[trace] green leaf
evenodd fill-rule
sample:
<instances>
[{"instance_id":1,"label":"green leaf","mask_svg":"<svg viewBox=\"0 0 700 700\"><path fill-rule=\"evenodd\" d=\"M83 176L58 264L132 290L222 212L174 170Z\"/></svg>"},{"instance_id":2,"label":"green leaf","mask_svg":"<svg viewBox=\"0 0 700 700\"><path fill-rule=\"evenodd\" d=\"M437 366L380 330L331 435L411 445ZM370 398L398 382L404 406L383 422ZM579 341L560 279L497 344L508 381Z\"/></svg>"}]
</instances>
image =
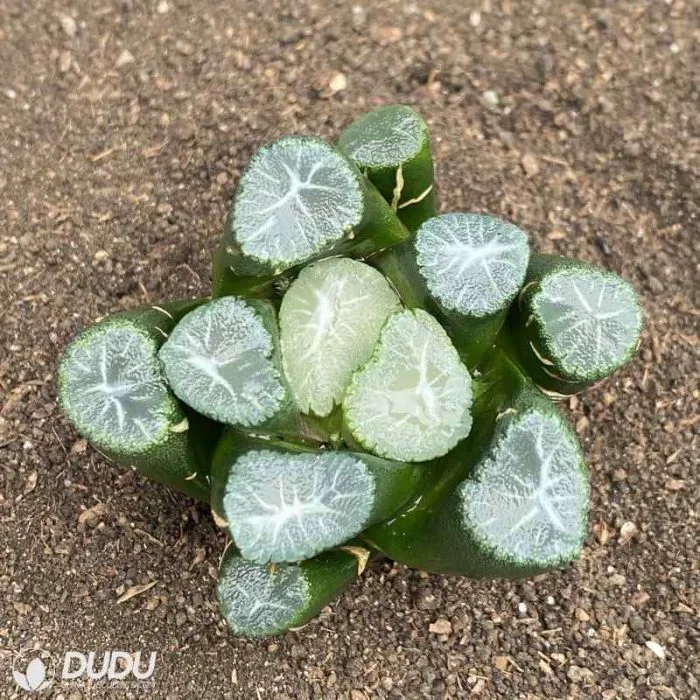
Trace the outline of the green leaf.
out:
<instances>
[{"instance_id":1,"label":"green leaf","mask_svg":"<svg viewBox=\"0 0 700 700\"><path fill-rule=\"evenodd\" d=\"M417 232L415 243L418 267L430 293L446 310L478 318L504 311L510 304L524 282L529 258L529 247L526 234L516 226L488 215L465 213L450 213L427 220Z\"/></svg>"},{"instance_id":2,"label":"green leaf","mask_svg":"<svg viewBox=\"0 0 700 700\"><path fill-rule=\"evenodd\" d=\"M415 231L425 219L435 215L437 206L433 176L433 166L428 127L418 112L405 105L389 105L380 107L361 116L342 131L337 145L359 168L375 186L410 231Z\"/></svg>"},{"instance_id":3,"label":"green leaf","mask_svg":"<svg viewBox=\"0 0 700 700\"><path fill-rule=\"evenodd\" d=\"M262 148L253 157L241 179L234 204L233 225L238 243L245 256L261 262L286 268L307 260L343 238L353 228L359 225L363 214L363 194L360 182L355 172L341 155L322 140L312 137L284 137Z\"/></svg>"},{"instance_id":4,"label":"green leaf","mask_svg":"<svg viewBox=\"0 0 700 700\"><path fill-rule=\"evenodd\" d=\"M642 307L632 286L616 274L581 262L553 256L535 255L532 261L526 284L510 322L510 342L537 384L545 391L569 394L610 375L629 361L638 347L643 321Z\"/></svg>"},{"instance_id":5,"label":"green leaf","mask_svg":"<svg viewBox=\"0 0 700 700\"><path fill-rule=\"evenodd\" d=\"M208 500L209 486L207 480L211 443L218 436L218 429L202 419L190 415L169 389L157 355L158 350L181 316L200 304L200 299L143 308L110 316L83 331L65 350L60 360L58 374L58 397L63 411L79 432L104 454L120 463L133 466L140 472L203 500ZM192 421L198 425L197 436L188 430Z\"/></svg>"},{"instance_id":6,"label":"green leaf","mask_svg":"<svg viewBox=\"0 0 700 700\"><path fill-rule=\"evenodd\" d=\"M275 440L265 440L248 437L232 430L227 432L217 449L212 470L212 507L219 522L227 526L237 547L245 558L259 563L302 560L348 541L370 525L390 517L409 499L413 497L424 480L426 466L394 462L364 453L312 449Z\"/></svg>"},{"instance_id":7,"label":"green leaf","mask_svg":"<svg viewBox=\"0 0 700 700\"><path fill-rule=\"evenodd\" d=\"M464 213L451 213L427 219L419 229L413 242L394 247L375 257L372 261L389 279L407 306L427 310L437 319L450 337L462 360L470 370L478 369L493 347L507 316L507 312L525 277L529 255L529 247L526 234L512 224L487 215Z\"/></svg>"},{"instance_id":8,"label":"green leaf","mask_svg":"<svg viewBox=\"0 0 700 700\"><path fill-rule=\"evenodd\" d=\"M304 625L335 598L358 574L358 559L350 552L335 550L299 564L258 564L242 559L233 547L229 547L225 555L220 569L217 590L221 610L234 634L250 637L265 637L280 634L291 628Z\"/></svg>"},{"instance_id":9,"label":"green leaf","mask_svg":"<svg viewBox=\"0 0 700 700\"><path fill-rule=\"evenodd\" d=\"M96 443L107 446L112 450L133 453L145 452L167 441L171 427L184 420L184 415L166 385L157 358L158 342L137 323L131 320L114 317L87 330L69 346L63 356L60 368L61 398L64 410L80 432Z\"/></svg>"},{"instance_id":10,"label":"green leaf","mask_svg":"<svg viewBox=\"0 0 700 700\"><path fill-rule=\"evenodd\" d=\"M551 568L578 556L586 531L589 488L581 451L573 433L558 414L534 407L509 416L486 457L476 466L473 476L462 483L457 492L461 501L462 526L473 534L475 541L495 559L523 568L534 567Z\"/></svg>"},{"instance_id":11,"label":"green leaf","mask_svg":"<svg viewBox=\"0 0 700 700\"><path fill-rule=\"evenodd\" d=\"M384 277L373 268L360 262L344 258L332 258L308 266L301 272L284 297L280 311L280 336L284 371L296 403L303 412L326 417L341 402L354 371L370 357L387 317L400 308L400 301Z\"/></svg>"},{"instance_id":12,"label":"green leaf","mask_svg":"<svg viewBox=\"0 0 700 700\"><path fill-rule=\"evenodd\" d=\"M445 332L433 317L421 310L408 310L394 313L387 322L371 360L354 375L343 405L346 424L353 437L367 449L383 457L405 461L427 461L444 454L468 434L471 426L471 378Z\"/></svg>"},{"instance_id":13,"label":"green leaf","mask_svg":"<svg viewBox=\"0 0 700 700\"><path fill-rule=\"evenodd\" d=\"M348 454L336 452L288 454L263 449L246 452L237 459L229 475L223 500L224 513L235 542L245 559L262 563L273 561L300 561L355 537L366 525L373 507L375 487L374 478L361 460Z\"/></svg>"},{"instance_id":14,"label":"green leaf","mask_svg":"<svg viewBox=\"0 0 700 700\"><path fill-rule=\"evenodd\" d=\"M408 238L408 232L371 184L364 179L356 166L331 145L318 138L309 136L287 136L264 146L255 154L241 177L218 251L214 257L214 296L247 293L263 296L272 294L272 282L286 271L313 260L335 254L349 254L361 258Z\"/></svg>"},{"instance_id":15,"label":"green leaf","mask_svg":"<svg viewBox=\"0 0 700 700\"><path fill-rule=\"evenodd\" d=\"M501 351L495 351L475 389L474 426L471 435L434 466L435 480L400 514L387 523L373 527L365 533L367 541L397 561L428 571L463 574L473 577L495 577L518 578L549 570L577 557L585 537L589 494L588 477L576 436L554 407Z\"/></svg>"},{"instance_id":16,"label":"green leaf","mask_svg":"<svg viewBox=\"0 0 700 700\"><path fill-rule=\"evenodd\" d=\"M208 303L187 314L175 328L159 353L170 386L179 398L200 413L224 424L248 427L261 425L279 413L287 399L287 393L274 359L275 347L274 336L256 307L265 302L252 302L236 297L225 297Z\"/></svg>"}]
</instances>

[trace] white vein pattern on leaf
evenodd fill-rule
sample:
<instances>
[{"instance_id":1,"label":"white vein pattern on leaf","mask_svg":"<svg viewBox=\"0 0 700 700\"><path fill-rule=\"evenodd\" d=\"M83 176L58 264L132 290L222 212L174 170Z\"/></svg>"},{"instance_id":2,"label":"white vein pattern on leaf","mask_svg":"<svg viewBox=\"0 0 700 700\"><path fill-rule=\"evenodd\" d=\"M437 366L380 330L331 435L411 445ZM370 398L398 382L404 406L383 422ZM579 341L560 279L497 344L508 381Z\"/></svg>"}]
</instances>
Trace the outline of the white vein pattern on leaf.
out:
<instances>
[{"instance_id":1,"label":"white vein pattern on leaf","mask_svg":"<svg viewBox=\"0 0 700 700\"><path fill-rule=\"evenodd\" d=\"M275 569L238 558L233 558L226 562L220 575L218 585L218 594L223 604L226 617L234 631L255 634L266 634L284 628L293 621L295 615L306 603L308 596L308 584L301 570L294 566L282 566Z\"/></svg>"},{"instance_id":2,"label":"white vein pattern on leaf","mask_svg":"<svg viewBox=\"0 0 700 700\"><path fill-rule=\"evenodd\" d=\"M73 345L62 364L63 391L68 414L80 430L115 449L145 448L160 439L170 425L168 416L173 406L158 365L155 344L147 335L135 326L120 320L113 324L103 324Z\"/></svg>"},{"instance_id":3,"label":"white vein pattern on leaf","mask_svg":"<svg viewBox=\"0 0 700 700\"><path fill-rule=\"evenodd\" d=\"M635 292L629 284L614 275L596 271L564 270L545 277L538 292L532 298L533 309L551 348L552 359L556 359L565 371L582 378L615 367L620 364L637 344L641 325L641 313L637 304Z\"/></svg>"},{"instance_id":4,"label":"white vein pattern on leaf","mask_svg":"<svg viewBox=\"0 0 700 700\"><path fill-rule=\"evenodd\" d=\"M431 293L448 309L475 316L483 316L497 312L510 302L524 281L529 258L529 248L526 234L513 225L490 216L475 214L451 213L429 219L418 230L415 243L419 268Z\"/></svg>"},{"instance_id":5,"label":"white vein pattern on leaf","mask_svg":"<svg viewBox=\"0 0 700 700\"><path fill-rule=\"evenodd\" d=\"M280 312L280 332L284 370L296 403L303 411L325 416L342 400L354 370L368 360L377 341L382 327L388 316L400 308L399 299L383 276L375 269L361 262L344 258L332 258L304 268L285 295Z\"/></svg>"},{"instance_id":6,"label":"white vein pattern on leaf","mask_svg":"<svg viewBox=\"0 0 700 700\"><path fill-rule=\"evenodd\" d=\"M233 226L237 240L246 255L270 264L290 266L321 252L331 243L342 240L352 228L360 223L363 212L362 194L357 176L348 163L330 146L319 140L297 137L286 137L260 149L243 175L235 198Z\"/></svg>"},{"instance_id":7,"label":"white vein pattern on leaf","mask_svg":"<svg viewBox=\"0 0 700 700\"><path fill-rule=\"evenodd\" d=\"M569 431L557 417L532 409L510 422L490 455L475 468L476 479L465 481L460 489L465 527L473 529L481 540L494 549L498 555L521 562L542 562L559 560L576 552L585 534L585 511L588 495L588 487L581 465L581 456Z\"/></svg>"},{"instance_id":8,"label":"white vein pattern on leaf","mask_svg":"<svg viewBox=\"0 0 700 700\"><path fill-rule=\"evenodd\" d=\"M299 561L346 541L363 529L374 502L374 480L362 461L350 455L334 452L293 454L267 450L252 450L238 457L229 475L224 494L224 511L235 542L245 559L263 563L269 561Z\"/></svg>"},{"instance_id":9,"label":"white vein pattern on leaf","mask_svg":"<svg viewBox=\"0 0 700 700\"><path fill-rule=\"evenodd\" d=\"M354 435L368 448L385 457L408 461L423 461L444 454L469 433L471 426L471 378L445 332L433 317L421 310L397 312L387 321L372 359L355 374L344 403L346 417Z\"/></svg>"},{"instance_id":10,"label":"white vein pattern on leaf","mask_svg":"<svg viewBox=\"0 0 700 700\"><path fill-rule=\"evenodd\" d=\"M250 426L258 425L274 415L279 408L285 395L280 376L271 359L273 344L271 336L257 312L242 300L235 297L225 297L208 303L191 312L177 325L161 349L160 354L168 381L178 397L201 413L226 424Z\"/></svg>"},{"instance_id":11,"label":"white vein pattern on leaf","mask_svg":"<svg viewBox=\"0 0 700 700\"><path fill-rule=\"evenodd\" d=\"M359 121L346 143L346 149L350 156L362 167L398 166L415 155L420 149L424 135L421 119L410 110L394 110L390 113L379 110L377 114L371 113Z\"/></svg>"}]
</instances>

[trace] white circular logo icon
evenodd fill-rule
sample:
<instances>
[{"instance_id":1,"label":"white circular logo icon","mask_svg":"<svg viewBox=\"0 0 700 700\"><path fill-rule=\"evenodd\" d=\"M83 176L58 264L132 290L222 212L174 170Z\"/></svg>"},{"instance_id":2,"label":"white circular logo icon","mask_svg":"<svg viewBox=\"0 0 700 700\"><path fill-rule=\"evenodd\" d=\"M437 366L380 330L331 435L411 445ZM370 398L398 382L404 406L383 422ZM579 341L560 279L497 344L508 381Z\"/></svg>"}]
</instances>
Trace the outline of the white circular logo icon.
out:
<instances>
[{"instance_id":1,"label":"white circular logo icon","mask_svg":"<svg viewBox=\"0 0 700 700\"><path fill-rule=\"evenodd\" d=\"M40 692L50 687L53 681L55 670L55 663L49 653L40 649L25 649L16 654L12 666L12 676L18 687L28 692Z\"/></svg>"}]
</instances>

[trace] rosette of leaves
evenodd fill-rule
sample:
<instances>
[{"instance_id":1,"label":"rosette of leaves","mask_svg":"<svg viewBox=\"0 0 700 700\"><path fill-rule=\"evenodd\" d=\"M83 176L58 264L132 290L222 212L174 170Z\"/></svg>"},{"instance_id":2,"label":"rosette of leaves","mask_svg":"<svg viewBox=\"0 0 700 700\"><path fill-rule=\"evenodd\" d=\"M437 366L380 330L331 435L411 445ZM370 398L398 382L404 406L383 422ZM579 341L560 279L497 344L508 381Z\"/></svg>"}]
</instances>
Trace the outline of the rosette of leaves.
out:
<instances>
[{"instance_id":1,"label":"rosette of leaves","mask_svg":"<svg viewBox=\"0 0 700 700\"><path fill-rule=\"evenodd\" d=\"M65 350L58 371L59 401L71 423L104 455L211 504L214 520L229 536L217 589L222 612L235 634L266 637L306 624L362 571L373 552L428 571L479 577L525 577L561 566L578 557L587 529L589 477L576 436L551 399L577 392L623 366L635 353L642 326L642 309L631 285L613 273L582 262L531 253L528 235L514 224L480 212L437 213L429 131L421 116L407 106L386 106L364 115L343 130L337 147L315 137L290 135L260 148L240 178L214 264L212 297L113 314L82 332Z\"/></svg>"}]
</instances>

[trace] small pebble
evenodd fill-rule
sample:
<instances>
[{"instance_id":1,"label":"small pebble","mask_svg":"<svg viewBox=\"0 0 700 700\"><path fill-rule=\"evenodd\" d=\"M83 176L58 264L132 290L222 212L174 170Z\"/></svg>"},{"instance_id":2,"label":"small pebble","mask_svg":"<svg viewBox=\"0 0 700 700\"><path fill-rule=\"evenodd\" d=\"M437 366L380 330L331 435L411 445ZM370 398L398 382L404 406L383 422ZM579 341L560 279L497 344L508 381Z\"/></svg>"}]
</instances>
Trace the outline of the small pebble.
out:
<instances>
[{"instance_id":1,"label":"small pebble","mask_svg":"<svg viewBox=\"0 0 700 700\"><path fill-rule=\"evenodd\" d=\"M380 41L388 43L395 43L401 40L403 33L400 28L393 26L382 26L377 29L377 36Z\"/></svg>"},{"instance_id":2,"label":"small pebble","mask_svg":"<svg viewBox=\"0 0 700 700\"><path fill-rule=\"evenodd\" d=\"M336 73L329 82L329 87L333 93L339 92L347 88L347 80L346 76L342 73Z\"/></svg>"},{"instance_id":3,"label":"small pebble","mask_svg":"<svg viewBox=\"0 0 700 700\"><path fill-rule=\"evenodd\" d=\"M631 538L636 534L637 530L637 526L631 521L626 521L622 526L620 530L619 544L624 544L628 543Z\"/></svg>"},{"instance_id":4,"label":"small pebble","mask_svg":"<svg viewBox=\"0 0 700 700\"><path fill-rule=\"evenodd\" d=\"M60 19L60 23L63 31L68 37L72 38L76 35L77 29L77 25L75 20L71 16L67 15L62 15Z\"/></svg>"},{"instance_id":5,"label":"small pebble","mask_svg":"<svg viewBox=\"0 0 700 700\"><path fill-rule=\"evenodd\" d=\"M434 622L429 625L429 632L434 634L443 635L448 635L452 633L452 626L448 619L443 618L439 618Z\"/></svg>"},{"instance_id":6,"label":"small pebble","mask_svg":"<svg viewBox=\"0 0 700 700\"><path fill-rule=\"evenodd\" d=\"M536 159L532 154L527 153L522 156L521 161L521 166L523 170L528 177L533 177L539 174L540 170L538 163Z\"/></svg>"},{"instance_id":7,"label":"small pebble","mask_svg":"<svg viewBox=\"0 0 700 700\"><path fill-rule=\"evenodd\" d=\"M666 651L665 647L654 641L650 641L645 642L645 646L656 656L661 659L666 659Z\"/></svg>"},{"instance_id":8,"label":"small pebble","mask_svg":"<svg viewBox=\"0 0 700 700\"><path fill-rule=\"evenodd\" d=\"M115 64L117 68L120 68L135 62L135 59L131 52L126 49L124 49L119 56Z\"/></svg>"},{"instance_id":9,"label":"small pebble","mask_svg":"<svg viewBox=\"0 0 700 700\"><path fill-rule=\"evenodd\" d=\"M508 658L505 656L500 655L493 658L493 663L494 667L498 670L502 672L506 671L509 665Z\"/></svg>"},{"instance_id":10,"label":"small pebble","mask_svg":"<svg viewBox=\"0 0 700 700\"><path fill-rule=\"evenodd\" d=\"M590 617L586 611L579 607L575 609L575 618L581 622L586 622L590 620Z\"/></svg>"},{"instance_id":11,"label":"small pebble","mask_svg":"<svg viewBox=\"0 0 700 700\"><path fill-rule=\"evenodd\" d=\"M622 468L618 468L613 471L612 479L616 482L621 482L626 480L628 475L626 471Z\"/></svg>"},{"instance_id":12,"label":"small pebble","mask_svg":"<svg viewBox=\"0 0 700 700\"><path fill-rule=\"evenodd\" d=\"M430 590L423 590L418 593L416 601L417 607L422 610L435 610L441 605L441 596L439 592L436 594Z\"/></svg>"},{"instance_id":13,"label":"small pebble","mask_svg":"<svg viewBox=\"0 0 700 700\"><path fill-rule=\"evenodd\" d=\"M498 106L500 102L500 98L498 94L495 90L488 90L483 92L480 99L483 106L489 108L494 108Z\"/></svg>"},{"instance_id":14,"label":"small pebble","mask_svg":"<svg viewBox=\"0 0 700 700\"><path fill-rule=\"evenodd\" d=\"M365 23L366 19L366 12L364 8L360 5L356 5L352 7L352 17L353 25L357 28L361 27Z\"/></svg>"},{"instance_id":15,"label":"small pebble","mask_svg":"<svg viewBox=\"0 0 700 700\"><path fill-rule=\"evenodd\" d=\"M67 73L71 66L72 60L71 53L67 51L60 54L59 60L59 71L62 73Z\"/></svg>"}]
</instances>

